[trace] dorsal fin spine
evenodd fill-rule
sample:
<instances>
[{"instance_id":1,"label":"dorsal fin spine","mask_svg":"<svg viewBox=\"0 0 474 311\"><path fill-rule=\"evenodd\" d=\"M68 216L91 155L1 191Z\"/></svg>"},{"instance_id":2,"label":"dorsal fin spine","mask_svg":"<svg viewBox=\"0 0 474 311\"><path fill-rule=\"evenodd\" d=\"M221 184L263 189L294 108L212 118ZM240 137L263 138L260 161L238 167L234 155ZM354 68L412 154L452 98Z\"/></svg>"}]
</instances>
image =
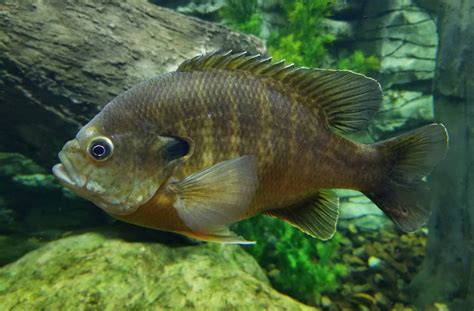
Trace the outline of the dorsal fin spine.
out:
<instances>
[{"instance_id":1,"label":"dorsal fin spine","mask_svg":"<svg viewBox=\"0 0 474 311\"><path fill-rule=\"evenodd\" d=\"M260 74L267 75L271 75L276 74L279 67L284 67L284 60L280 60L280 61L272 63L260 72L262 73Z\"/></svg>"},{"instance_id":2,"label":"dorsal fin spine","mask_svg":"<svg viewBox=\"0 0 474 311\"><path fill-rule=\"evenodd\" d=\"M178 67L177 71L202 71L213 70L244 71L254 75L267 78L278 82L288 87L288 91L298 93L302 99L300 103L309 107L320 106L326 115L330 126L343 133L348 133L364 129L369 121L377 111L382 101L382 92L379 84L375 80L354 72L345 70L327 70L302 67L296 67L292 64L285 65L284 61L272 62L271 57L264 57L259 54L250 55L246 52L238 53L228 51L197 56L184 62Z\"/></svg>"}]
</instances>

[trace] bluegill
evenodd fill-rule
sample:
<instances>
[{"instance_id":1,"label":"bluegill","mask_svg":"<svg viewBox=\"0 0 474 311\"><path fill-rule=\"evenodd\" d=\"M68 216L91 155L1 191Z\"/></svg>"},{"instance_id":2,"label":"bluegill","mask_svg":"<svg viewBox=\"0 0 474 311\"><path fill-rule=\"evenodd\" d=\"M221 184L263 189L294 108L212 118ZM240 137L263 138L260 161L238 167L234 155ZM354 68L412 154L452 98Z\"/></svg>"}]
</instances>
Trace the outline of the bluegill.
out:
<instances>
[{"instance_id":1,"label":"bluegill","mask_svg":"<svg viewBox=\"0 0 474 311\"><path fill-rule=\"evenodd\" d=\"M346 188L361 191L404 231L413 231L426 222L430 214L430 195L424 179L444 156L448 147L448 134L443 124L431 124L391 139L371 144L362 144L348 139L346 134L363 130L379 108L382 100L382 92L377 80L349 71L300 68L257 55L244 53L219 52L196 57L186 61L174 72L161 75L139 84L112 100L64 146L59 155L61 163L54 166L53 172L62 184L118 219L141 226L180 233L201 240L231 243L249 243L229 229L230 224L263 213L286 221L313 237L326 240L334 234L339 213L337 196L330 189Z\"/></svg>"}]
</instances>

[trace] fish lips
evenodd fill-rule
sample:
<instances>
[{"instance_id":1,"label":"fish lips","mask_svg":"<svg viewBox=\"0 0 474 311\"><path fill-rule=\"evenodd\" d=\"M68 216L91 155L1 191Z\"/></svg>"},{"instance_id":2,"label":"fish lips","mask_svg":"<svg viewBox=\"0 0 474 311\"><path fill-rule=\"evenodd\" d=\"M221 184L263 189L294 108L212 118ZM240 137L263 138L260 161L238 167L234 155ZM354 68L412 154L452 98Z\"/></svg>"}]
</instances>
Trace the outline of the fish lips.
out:
<instances>
[{"instance_id":1,"label":"fish lips","mask_svg":"<svg viewBox=\"0 0 474 311\"><path fill-rule=\"evenodd\" d=\"M86 180L77 175L74 170L70 160L65 156L63 152L58 153L61 163L54 165L52 169L53 174L59 181L64 187L79 189L77 188L82 188L86 185Z\"/></svg>"}]
</instances>

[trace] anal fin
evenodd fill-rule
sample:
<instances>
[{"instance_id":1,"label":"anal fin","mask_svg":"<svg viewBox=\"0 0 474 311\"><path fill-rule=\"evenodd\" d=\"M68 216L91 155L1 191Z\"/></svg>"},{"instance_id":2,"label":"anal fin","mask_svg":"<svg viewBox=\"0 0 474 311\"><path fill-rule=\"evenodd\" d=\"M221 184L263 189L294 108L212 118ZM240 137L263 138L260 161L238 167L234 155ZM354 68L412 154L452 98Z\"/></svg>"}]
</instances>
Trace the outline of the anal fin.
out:
<instances>
[{"instance_id":1,"label":"anal fin","mask_svg":"<svg viewBox=\"0 0 474 311\"><path fill-rule=\"evenodd\" d=\"M323 240L328 240L333 236L336 230L336 226L339 215L339 199L332 190L320 190L305 201L290 206L282 209L277 209L266 211L265 213L271 216L279 218L286 221L304 232L316 238Z\"/></svg>"}]
</instances>

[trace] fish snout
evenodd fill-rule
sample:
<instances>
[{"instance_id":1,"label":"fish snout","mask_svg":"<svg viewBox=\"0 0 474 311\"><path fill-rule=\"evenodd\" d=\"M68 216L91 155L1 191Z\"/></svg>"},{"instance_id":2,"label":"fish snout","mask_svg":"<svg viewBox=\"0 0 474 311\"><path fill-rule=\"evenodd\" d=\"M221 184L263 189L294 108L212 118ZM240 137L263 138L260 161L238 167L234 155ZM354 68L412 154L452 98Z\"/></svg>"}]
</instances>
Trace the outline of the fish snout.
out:
<instances>
[{"instance_id":1,"label":"fish snout","mask_svg":"<svg viewBox=\"0 0 474 311\"><path fill-rule=\"evenodd\" d=\"M62 149L58 154L59 160L60 158L60 163L55 165L52 170L55 176L64 186L69 187L80 188L84 187L87 181L84 177L80 176L76 170L72 160L77 155L80 148L79 143L75 140L71 140L64 145Z\"/></svg>"},{"instance_id":2,"label":"fish snout","mask_svg":"<svg viewBox=\"0 0 474 311\"><path fill-rule=\"evenodd\" d=\"M78 139L74 139L65 143L65 144L62 149L59 153L58 155L62 153L68 153L72 154L76 153L80 150L80 146L78 141L76 140Z\"/></svg>"}]
</instances>

